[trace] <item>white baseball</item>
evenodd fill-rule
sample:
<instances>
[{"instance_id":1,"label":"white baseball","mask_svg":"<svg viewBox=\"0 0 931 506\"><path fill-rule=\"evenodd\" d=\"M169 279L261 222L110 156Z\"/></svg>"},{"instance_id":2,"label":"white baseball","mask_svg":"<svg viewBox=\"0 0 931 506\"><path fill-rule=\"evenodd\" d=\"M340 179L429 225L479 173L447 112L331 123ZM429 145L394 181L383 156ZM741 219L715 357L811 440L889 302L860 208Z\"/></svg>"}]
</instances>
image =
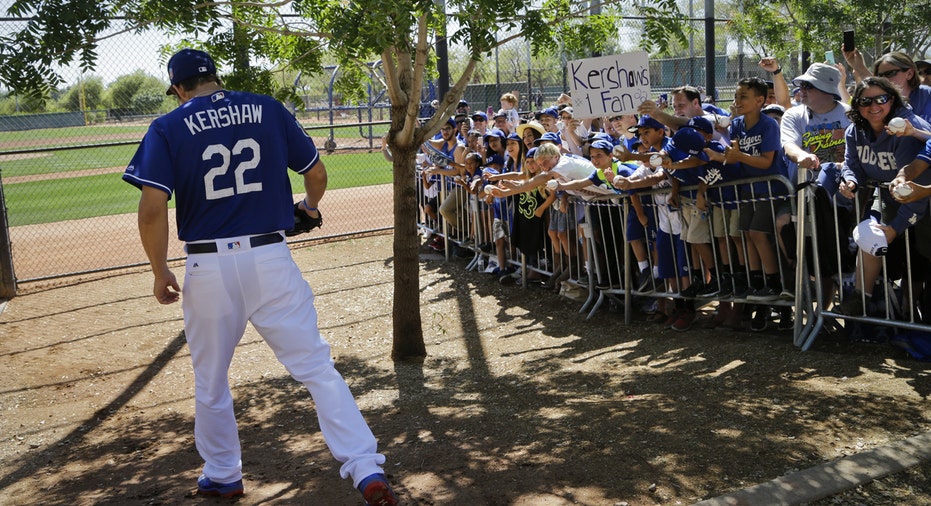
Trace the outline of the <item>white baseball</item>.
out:
<instances>
[{"instance_id":1,"label":"white baseball","mask_svg":"<svg viewBox=\"0 0 931 506\"><path fill-rule=\"evenodd\" d=\"M906 124L904 119L900 117L895 117L889 121L888 126L888 130L892 133L898 134L904 132L906 127Z\"/></svg>"},{"instance_id":2,"label":"white baseball","mask_svg":"<svg viewBox=\"0 0 931 506\"><path fill-rule=\"evenodd\" d=\"M546 186L548 190L556 190L559 184L558 180L552 179L547 182Z\"/></svg>"},{"instance_id":3,"label":"white baseball","mask_svg":"<svg viewBox=\"0 0 931 506\"><path fill-rule=\"evenodd\" d=\"M661 156L659 155L654 155L650 157L649 161L650 165L654 167L658 167L662 164L663 160Z\"/></svg>"},{"instance_id":4,"label":"white baseball","mask_svg":"<svg viewBox=\"0 0 931 506\"><path fill-rule=\"evenodd\" d=\"M731 118L727 116L721 115L720 116L716 116L716 122L719 128L726 128L730 126L731 122Z\"/></svg>"},{"instance_id":5,"label":"white baseball","mask_svg":"<svg viewBox=\"0 0 931 506\"><path fill-rule=\"evenodd\" d=\"M907 184L900 184L893 188L893 194L900 199L908 197L913 191L912 187L906 183Z\"/></svg>"},{"instance_id":6,"label":"white baseball","mask_svg":"<svg viewBox=\"0 0 931 506\"><path fill-rule=\"evenodd\" d=\"M488 185L484 187L484 192L489 195L491 195L493 191L494 187L493 185Z\"/></svg>"}]
</instances>

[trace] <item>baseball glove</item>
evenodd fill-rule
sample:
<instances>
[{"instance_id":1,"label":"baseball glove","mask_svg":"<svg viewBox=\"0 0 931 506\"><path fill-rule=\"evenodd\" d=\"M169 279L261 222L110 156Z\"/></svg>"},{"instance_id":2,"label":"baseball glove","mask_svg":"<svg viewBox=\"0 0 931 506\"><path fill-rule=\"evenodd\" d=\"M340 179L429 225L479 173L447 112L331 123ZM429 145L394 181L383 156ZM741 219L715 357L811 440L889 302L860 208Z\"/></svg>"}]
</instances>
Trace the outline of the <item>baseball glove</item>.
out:
<instances>
[{"instance_id":1,"label":"baseball glove","mask_svg":"<svg viewBox=\"0 0 931 506\"><path fill-rule=\"evenodd\" d=\"M318 217L314 218L309 216L305 210L300 207L300 202L294 204L294 227L290 230L286 231L286 236L290 237L293 236L309 232L314 229L322 226L322 213L318 210Z\"/></svg>"}]
</instances>

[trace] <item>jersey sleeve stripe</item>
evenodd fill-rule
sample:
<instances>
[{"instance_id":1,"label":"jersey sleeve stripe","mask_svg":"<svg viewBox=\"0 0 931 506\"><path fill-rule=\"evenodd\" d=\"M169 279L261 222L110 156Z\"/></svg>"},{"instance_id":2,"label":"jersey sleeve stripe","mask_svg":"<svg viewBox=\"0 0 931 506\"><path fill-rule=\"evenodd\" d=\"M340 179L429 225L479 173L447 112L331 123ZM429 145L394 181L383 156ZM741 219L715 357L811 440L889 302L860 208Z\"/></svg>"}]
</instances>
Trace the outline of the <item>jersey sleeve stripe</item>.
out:
<instances>
[{"instance_id":1,"label":"jersey sleeve stripe","mask_svg":"<svg viewBox=\"0 0 931 506\"><path fill-rule=\"evenodd\" d=\"M124 174L122 178L129 183L141 189L142 186L147 186L156 188L161 190L165 192L170 196L172 194L172 190L166 186L162 184L153 181L140 178L130 174Z\"/></svg>"},{"instance_id":2,"label":"jersey sleeve stripe","mask_svg":"<svg viewBox=\"0 0 931 506\"><path fill-rule=\"evenodd\" d=\"M314 165L316 165L319 160L319 153L316 153L313 159L303 168L297 171L296 170L297 174L302 174L306 172L311 169Z\"/></svg>"}]
</instances>

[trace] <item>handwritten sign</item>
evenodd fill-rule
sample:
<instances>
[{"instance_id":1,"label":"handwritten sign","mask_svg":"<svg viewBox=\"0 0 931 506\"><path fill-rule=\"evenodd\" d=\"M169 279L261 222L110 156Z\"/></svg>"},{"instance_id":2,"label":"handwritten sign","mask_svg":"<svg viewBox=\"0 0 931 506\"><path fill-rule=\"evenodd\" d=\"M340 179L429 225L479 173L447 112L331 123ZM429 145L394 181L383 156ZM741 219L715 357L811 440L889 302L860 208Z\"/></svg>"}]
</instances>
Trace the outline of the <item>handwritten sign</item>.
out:
<instances>
[{"instance_id":1,"label":"handwritten sign","mask_svg":"<svg viewBox=\"0 0 931 506\"><path fill-rule=\"evenodd\" d=\"M576 118L587 118L609 116L621 114L635 114L638 106L650 97L650 89L649 58L646 52L640 51L616 55L579 60L569 61L567 66L574 113Z\"/></svg>"}]
</instances>

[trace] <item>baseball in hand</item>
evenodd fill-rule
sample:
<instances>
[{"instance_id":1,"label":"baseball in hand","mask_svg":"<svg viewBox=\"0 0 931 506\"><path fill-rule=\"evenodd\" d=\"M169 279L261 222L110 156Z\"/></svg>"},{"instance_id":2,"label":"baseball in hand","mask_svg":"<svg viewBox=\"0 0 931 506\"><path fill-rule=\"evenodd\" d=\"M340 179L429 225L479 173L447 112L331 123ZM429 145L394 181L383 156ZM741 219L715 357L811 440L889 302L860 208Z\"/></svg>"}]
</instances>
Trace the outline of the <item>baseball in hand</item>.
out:
<instances>
[{"instance_id":1,"label":"baseball in hand","mask_svg":"<svg viewBox=\"0 0 931 506\"><path fill-rule=\"evenodd\" d=\"M896 134L904 132L906 128L906 124L904 119L900 117L895 117L890 120L888 124L888 130L892 133Z\"/></svg>"},{"instance_id":2,"label":"baseball in hand","mask_svg":"<svg viewBox=\"0 0 931 506\"><path fill-rule=\"evenodd\" d=\"M552 191L557 189L559 183L557 180L553 179L548 181L546 185L547 189Z\"/></svg>"},{"instance_id":3,"label":"baseball in hand","mask_svg":"<svg viewBox=\"0 0 931 506\"><path fill-rule=\"evenodd\" d=\"M650 157L649 161L650 165L654 167L658 167L662 164L663 160L661 156L659 155L654 155Z\"/></svg>"},{"instance_id":4,"label":"baseball in hand","mask_svg":"<svg viewBox=\"0 0 931 506\"><path fill-rule=\"evenodd\" d=\"M723 115L716 115L716 121L718 128L726 128L730 126L731 122L731 118L727 116Z\"/></svg>"},{"instance_id":5,"label":"baseball in hand","mask_svg":"<svg viewBox=\"0 0 931 506\"><path fill-rule=\"evenodd\" d=\"M484 191L487 195L491 195L493 191L494 187L494 185L488 185L484 187Z\"/></svg>"},{"instance_id":6,"label":"baseball in hand","mask_svg":"<svg viewBox=\"0 0 931 506\"><path fill-rule=\"evenodd\" d=\"M900 199L903 199L909 196L913 191L912 187L906 183L895 186L892 191L893 191L894 196ZM900 119L899 117L894 119ZM890 124L891 127L891 121Z\"/></svg>"}]
</instances>

